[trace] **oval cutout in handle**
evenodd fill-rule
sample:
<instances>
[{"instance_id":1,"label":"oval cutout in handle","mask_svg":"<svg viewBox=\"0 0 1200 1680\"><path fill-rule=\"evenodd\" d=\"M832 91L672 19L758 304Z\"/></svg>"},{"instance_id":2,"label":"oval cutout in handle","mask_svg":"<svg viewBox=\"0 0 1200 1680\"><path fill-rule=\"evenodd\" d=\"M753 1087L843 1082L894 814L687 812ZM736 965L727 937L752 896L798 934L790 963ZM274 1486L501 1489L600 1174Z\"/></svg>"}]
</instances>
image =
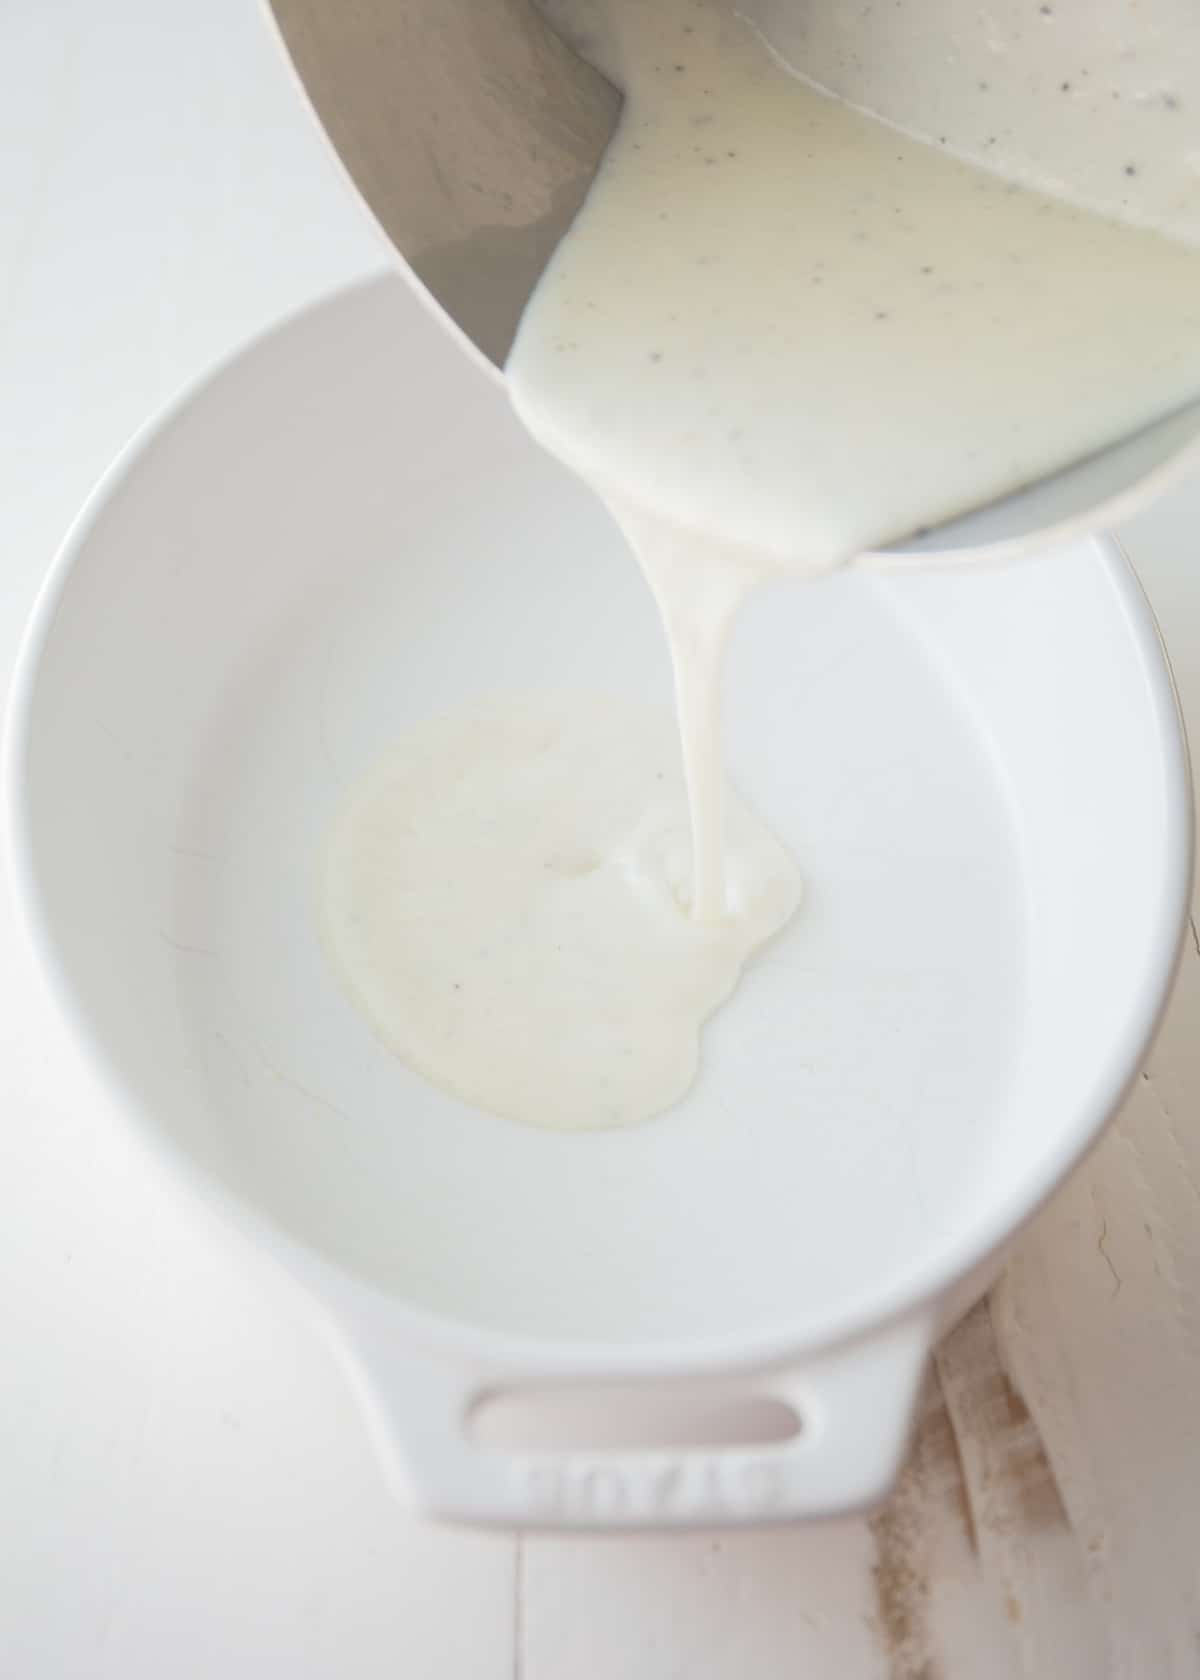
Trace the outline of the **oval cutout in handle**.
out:
<instances>
[{"instance_id":1,"label":"oval cutout in handle","mask_svg":"<svg viewBox=\"0 0 1200 1680\"><path fill-rule=\"evenodd\" d=\"M470 1407L466 1421L467 1438L483 1450L569 1452L670 1450L688 1446L716 1449L779 1444L793 1439L801 1433L802 1421L793 1405L776 1395L759 1393L753 1389L713 1391L712 1386L675 1383L635 1385L561 1385L492 1390L480 1396Z\"/></svg>"}]
</instances>

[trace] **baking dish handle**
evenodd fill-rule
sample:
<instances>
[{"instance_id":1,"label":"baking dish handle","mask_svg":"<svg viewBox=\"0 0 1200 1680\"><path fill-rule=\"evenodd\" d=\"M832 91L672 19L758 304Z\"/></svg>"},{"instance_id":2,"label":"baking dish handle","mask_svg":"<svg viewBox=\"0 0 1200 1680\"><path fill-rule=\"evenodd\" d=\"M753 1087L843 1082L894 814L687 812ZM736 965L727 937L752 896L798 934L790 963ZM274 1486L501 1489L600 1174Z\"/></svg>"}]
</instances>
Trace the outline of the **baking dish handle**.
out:
<instances>
[{"instance_id":1,"label":"baking dish handle","mask_svg":"<svg viewBox=\"0 0 1200 1680\"><path fill-rule=\"evenodd\" d=\"M792 1438L763 1445L503 1450L476 1442L470 1433L471 1409L490 1396L585 1390L599 1399L617 1380L555 1371L536 1381L527 1372L467 1370L382 1334L380 1325L347 1335L344 1321L338 1336L390 1481L406 1501L433 1518L487 1525L582 1530L748 1525L831 1515L868 1506L886 1494L903 1460L934 1330L930 1320L910 1317L881 1331L799 1362L681 1380L620 1378L622 1392L643 1383L658 1390L719 1388L726 1397L781 1401L796 1414L800 1426Z\"/></svg>"}]
</instances>

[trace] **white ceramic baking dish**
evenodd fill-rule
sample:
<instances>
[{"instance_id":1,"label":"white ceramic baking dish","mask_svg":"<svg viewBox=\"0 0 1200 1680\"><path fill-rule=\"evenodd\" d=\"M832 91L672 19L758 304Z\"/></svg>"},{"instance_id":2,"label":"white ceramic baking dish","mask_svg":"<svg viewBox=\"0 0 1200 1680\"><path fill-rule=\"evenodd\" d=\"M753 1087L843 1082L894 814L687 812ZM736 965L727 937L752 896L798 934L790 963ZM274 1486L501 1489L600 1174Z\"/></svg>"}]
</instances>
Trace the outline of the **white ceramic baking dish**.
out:
<instances>
[{"instance_id":1,"label":"white ceramic baking dish","mask_svg":"<svg viewBox=\"0 0 1200 1680\"><path fill-rule=\"evenodd\" d=\"M440 1516L490 1523L620 1526L780 1520L871 1502L897 1471L931 1340L992 1278L1004 1244L1096 1137L1140 1064L1169 987L1185 920L1191 844L1187 761L1169 675L1148 606L1115 547L1090 541L1024 566L883 575L860 571L765 591L739 627L730 670L729 730L736 781L794 849L807 879L806 905L708 1031L698 1086L674 1111L637 1129L575 1136L529 1131L456 1103L396 1063L346 1001L324 959L311 914L315 857L343 787L414 718L490 692L587 689L669 696L665 653L648 594L602 510L522 436L498 387L469 362L398 279L356 288L267 335L146 431L108 474L59 555L28 635L10 713L6 799L17 890L40 962L98 1077L179 1181L253 1251L276 1260L317 1312L358 1386L388 1473L417 1506Z\"/></svg>"}]
</instances>

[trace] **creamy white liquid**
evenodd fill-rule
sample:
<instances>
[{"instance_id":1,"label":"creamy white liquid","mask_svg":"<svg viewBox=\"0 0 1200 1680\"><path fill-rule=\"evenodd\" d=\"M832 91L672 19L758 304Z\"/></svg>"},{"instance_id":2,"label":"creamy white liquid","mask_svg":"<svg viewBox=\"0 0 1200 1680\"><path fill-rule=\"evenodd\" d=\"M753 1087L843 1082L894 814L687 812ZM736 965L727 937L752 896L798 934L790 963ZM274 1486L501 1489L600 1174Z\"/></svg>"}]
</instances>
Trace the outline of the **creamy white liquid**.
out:
<instances>
[{"instance_id":1,"label":"creamy white liquid","mask_svg":"<svg viewBox=\"0 0 1200 1680\"><path fill-rule=\"evenodd\" d=\"M516 408L536 438L597 488L683 529L741 547L794 570L816 570L885 545L1013 491L1110 443L1200 394L1200 253L1158 234L1121 225L965 164L831 98L785 71L726 0L555 0L549 9L626 91L622 117L594 187L528 305L506 372ZM958 67L931 54L912 98L959 78ZM836 0L788 8L803 18L833 14ZM900 59L896 75L911 79L918 67Z\"/></svg>"},{"instance_id":2,"label":"creamy white liquid","mask_svg":"<svg viewBox=\"0 0 1200 1680\"><path fill-rule=\"evenodd\" d=\"M470 1102L515 1120L553 1129L620 1126L662 1111L685 1093L695 1076L701 1022L731 993L747 954L788 920L800 894L796 869L779 844L735 799L729 802L728 916L702 924L690 916L692 877L689 825L673 719L610 702L541 702L494 704L472 715L435 721L409 734L354 792L338 819L324 864L321 898L326 940L355 1000L383 1038L411 1067Z\"/></svg>"},{"instance_id":3,"label":"creamy white liquid","mask_svg":"<svg viewBox=\"0 0 1200 1680\"><path fill-rule=\"evenodd\" d=\"M746 0L742 8L784 57L822 87L913 135L1020 183L1105 214L1200 245L1200 38L1194 0L991 0L986 7L950 0L921 0L857 5L808 0Z\"/></svg>"},{"instance_id":4,"label":"creamy white liquid","mask_svg":"<svg viewBox=\"0 0 1200 1680\"><path fill-rule=\"evenodd\" d=\"M969 134L914 139L790 75L726 0L544 0L554 21L627 95L619 129L584 207L531 299L507 368L514 404L531 432L605 497L636 551L660 608L675 670L681 752L652 727L614 712L544 707L431 726L401 745L346 806L330 851L323 898L327 941L352 993L389 1045L434 1081L497 1113L542 1126L614 1126L649 1116L682 1096L695 1073L699 1025L730 991L748 954L788 919L799 896L794 864L726 792L720 742L721 655L740 600L771 569L816 573L1002 495L1080 458L1200 394L1200 257L1184 244L1029 191L1031 146L989 145L987 174L949 154L973 154ZM961 66L952 56L893 54L864 74L829 4L785 9L822 68L841 63L849 96L904 122L915 109L961 111ZM1133 184L1150 162L1147 142L1115 206L1097 164L1078 199L1187 233L1187 194L1140 195Z\"/></svg>"}]
</instances>

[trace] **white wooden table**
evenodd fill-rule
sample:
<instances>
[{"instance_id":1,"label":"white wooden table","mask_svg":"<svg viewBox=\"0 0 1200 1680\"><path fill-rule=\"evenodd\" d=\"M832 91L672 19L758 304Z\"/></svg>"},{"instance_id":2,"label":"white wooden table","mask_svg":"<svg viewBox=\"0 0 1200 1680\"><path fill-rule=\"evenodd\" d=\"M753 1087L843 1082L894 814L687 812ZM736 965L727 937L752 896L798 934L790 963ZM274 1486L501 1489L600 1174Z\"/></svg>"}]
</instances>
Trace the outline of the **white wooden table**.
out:
<instances>
[{"instance_id":1,"label":"white wooden table","mask_svg":"<svg viewBox=\"0 0 1200 1680\"><path fill-rule=\"evenodd\" d=\"M356 1412L324 1350L163 1192L90 1093L14 942L6 892L0 907L0 1669L6 1680L371 1680L377 1676L544 1680L973 1680L1176 1680L1200 1676L1200 942L1194 933L1165 1032L1119 1123L1023 1241L1000 1289L942 1347L911 1466L890 1506L871 1520L775 1534L587 1542L435 1532L401 1513L384 1494ZM5 674L34 590L75 506L126 434L183 382L283 311L386 261L309 129L252 0L4 0L0 16L0 666ZM1126 535L1163 620L1188 714L1200 721L1200 484L1193 483Z\"/></svg>"}]
</instances>

